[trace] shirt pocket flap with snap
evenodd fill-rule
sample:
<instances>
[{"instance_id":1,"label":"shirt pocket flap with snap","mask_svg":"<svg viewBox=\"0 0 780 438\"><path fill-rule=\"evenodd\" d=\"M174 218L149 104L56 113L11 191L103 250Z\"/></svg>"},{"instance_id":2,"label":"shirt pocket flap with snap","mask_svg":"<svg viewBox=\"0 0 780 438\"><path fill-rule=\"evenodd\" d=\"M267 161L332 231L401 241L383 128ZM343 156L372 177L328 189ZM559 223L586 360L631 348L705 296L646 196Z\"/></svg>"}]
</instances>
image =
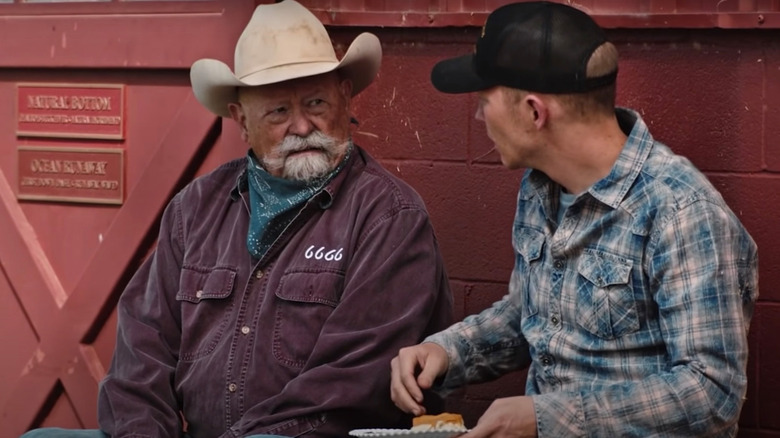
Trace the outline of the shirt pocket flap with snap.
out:
<instances>
[{"instance_id":1,"label":"shirt pocket flap with snap","mask_svg":"<svg viewBox=\"0 0 780 438\"><path fill-rule=\"evenodd\" d=\"M586 251L581 258L578 266L578 270L581 275L596 286L603 288L612 285L625 284L629 282L630 274L633 261L604 253L590 251Z\"/></svg>"},{"instance_id":2,"label":"shirt pocket flap with snap","mask_svg":"<svg viewBox=\"0 0 780 438\"><path fill-rule=\"evenodd\" d=\"M319 271L315 272L305 271L291 271L285 273L280 281L275 293L276 296L282 300L305 303L314 303L327 305L332 307L336 307L340 300L344 282L344 276L342 272Z\"/></svg>"},{"instance_id":3,"label":"shirt pocket flap with snap","mask_svg":"<svg viewBox=\"0 0 780 438\"><path fill-rule=\"evenodd\" d=\"M179 291L176 296L176 300L198 303L202 300L213 299L224 299L230 296L234 288L236 273L234 269L230 268L216 268L209 270L183 268L181 275L181 282Z\"/></svg>"}]
</instances>

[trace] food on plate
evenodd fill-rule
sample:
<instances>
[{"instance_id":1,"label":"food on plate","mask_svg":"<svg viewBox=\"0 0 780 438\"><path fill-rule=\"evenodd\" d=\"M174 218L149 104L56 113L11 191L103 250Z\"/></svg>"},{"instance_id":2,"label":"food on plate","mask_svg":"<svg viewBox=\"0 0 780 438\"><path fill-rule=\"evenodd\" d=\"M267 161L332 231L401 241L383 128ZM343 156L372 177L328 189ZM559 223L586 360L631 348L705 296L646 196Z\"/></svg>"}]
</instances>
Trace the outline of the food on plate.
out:
<instances>
[{"instance_id":1,"label":"food on plate","mask_svg":"<svg viewBox=\"0 0 780 438\"><path fill-rule=\"evenodd\" d=\"M412 426L411 430L416 431L465 431L465 425L462 417L460 414L450 413L442 413L437 415L424 415L413 418Z\"/></svg>"}]
</instances>

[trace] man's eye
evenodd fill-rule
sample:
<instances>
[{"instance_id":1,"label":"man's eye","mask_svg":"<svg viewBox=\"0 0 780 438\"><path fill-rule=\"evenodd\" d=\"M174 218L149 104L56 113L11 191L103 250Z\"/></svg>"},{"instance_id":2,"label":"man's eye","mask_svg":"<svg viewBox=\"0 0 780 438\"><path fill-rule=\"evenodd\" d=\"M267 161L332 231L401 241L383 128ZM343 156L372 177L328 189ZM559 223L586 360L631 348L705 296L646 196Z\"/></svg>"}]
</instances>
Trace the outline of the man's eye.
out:
<instances>
[{"instance_id":1,"label":"man's eye","mask_svg":"<svg viewBox=\"0 0 780 438\"><path fill-rule=\"evenodd\" d=\"M271 112L273 114L283 114L287 112L287 108L285 107L276 107L278 108L274 108Z\"/></svg>"},{"instance_id":2,"label":"man's eye","mask_svg":"<svg viewBox=\"0 0 780 438\"><path fill-rule=\"evenodd\" d=\"M324 100L322 99L311 99L313 100L309 101L309 106L312 107L318 106L324 103Z\"/></svg>"}]
</instances>

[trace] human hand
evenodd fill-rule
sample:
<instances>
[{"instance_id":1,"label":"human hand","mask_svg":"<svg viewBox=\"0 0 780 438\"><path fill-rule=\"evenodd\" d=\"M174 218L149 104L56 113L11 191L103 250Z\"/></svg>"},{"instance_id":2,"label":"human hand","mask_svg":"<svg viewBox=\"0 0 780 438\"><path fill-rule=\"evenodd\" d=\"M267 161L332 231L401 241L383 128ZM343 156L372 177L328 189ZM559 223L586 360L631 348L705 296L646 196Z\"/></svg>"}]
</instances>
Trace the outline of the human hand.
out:
<instances>
[{"instance_id":1,"label":"human hand","mask_svg":"<svg viewBox=\"0 0 780 438\"><path fill-rule=\"evenodd\" d=\"M397 407L403 411L417 416L425 414L422 390L430 388L437 377L444 374L448 368L448 358L445 350L439 345L432 343L424 343L400 349L398 354L391 362L391 398ZM417 370L420 370L419 375L415 377Z\"/></svg>"},{"instance_id":2,"label":"human hand","mask_svg":"<svg viewBox=\"0 0 780 438\"><path fill-rule=\"evenodd\" d=\"M458 438L516 438L537 437L536 416L532 397L527 396L495 399L478 421L477 425L467 433Z\"/></svg>"}]
</instances>

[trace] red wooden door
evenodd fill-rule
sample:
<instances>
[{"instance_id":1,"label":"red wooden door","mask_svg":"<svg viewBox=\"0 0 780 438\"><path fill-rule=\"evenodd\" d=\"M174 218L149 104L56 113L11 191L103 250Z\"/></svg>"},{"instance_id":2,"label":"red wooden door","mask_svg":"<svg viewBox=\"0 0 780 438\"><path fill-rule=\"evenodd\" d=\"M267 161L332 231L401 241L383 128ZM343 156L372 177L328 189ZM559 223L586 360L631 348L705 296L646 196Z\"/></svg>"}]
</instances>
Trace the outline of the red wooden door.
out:
<instances>
[{"instance_id":1,"label":"red wooden door","mask_svg":"<svg viewBox=\"0 0 780 438\"><path fill-rule=\"evenodd\" d=\"M0 363L0 437L15 437L32 427L55 426L70 428L96 428L97 385L108 366L114 346L116 301L126 281L154 245L157 221L171 195L193 177L246 152L234 129L198 105L189 88L189 65L201 57L219 58L232 65L234 44L254 8L254 2L241 0L197 1L106 1L98 3L35 3L0 1L0 100L4 103L0 108L0 342L3 359ZM113 180L122 182L110 203L102 199L100 186L87 195L72 182L86 165L98 178L101 168L110 167ZM57 110L72 112L70 132L49 126L47 116L28 117L30 111L55 114ZM73 120L115 120L112 135L97 135L99 123L78 127ZM112 116L92 118L102 102L112 109ZM75 101L80 92L86 98L64 110L57 105ZM23 120L33 121L32 131L24 129ZM109 92L113 100L100 96ZM42 182L38 188L28 181Z\"/></svg>"}]
</instances>

